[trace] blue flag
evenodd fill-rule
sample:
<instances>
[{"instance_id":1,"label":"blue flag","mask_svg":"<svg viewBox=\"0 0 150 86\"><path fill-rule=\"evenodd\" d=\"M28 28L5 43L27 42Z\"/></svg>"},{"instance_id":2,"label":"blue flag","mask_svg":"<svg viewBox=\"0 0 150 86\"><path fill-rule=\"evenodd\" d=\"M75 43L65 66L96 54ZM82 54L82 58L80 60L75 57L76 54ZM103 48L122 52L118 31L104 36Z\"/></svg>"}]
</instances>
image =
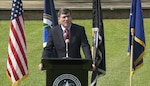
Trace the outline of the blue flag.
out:
<instances>
[{"instance_id":1,"label":"blue flag","mask_svg":"<svg viewBox=\"0 0 150 86\"><path fill-rule=\"evenodd\" d=\"M132 68L132 72L136 71L135 70L143 65L143 57L145 53L145 46L146 48L145 39L144 28L143 19L143 15L141 3L141 0L132 0L132 2L130 10L130 21L129 32L128 36L129 35L128 51L129 55L131 55L131 51L132 51L131 45L133 45L133 51L132 58L133 56ZM133 32L133 36L132 34Z\"/></svg>"},{"instance_id":2,"label":"blue flag","mask_svg":"<svg viewBox=\"0 0 150 86\"><path fill-rule=\"evenodd\" d=\"M52 27L57 25L58 23L57 17L55 9L54 1L52 0L44 0L44 7L43 22L44 25L43 30L44 28L43 33L43 47L45 47L47 43L49 31Z\"/></svg>"}]
</instances>

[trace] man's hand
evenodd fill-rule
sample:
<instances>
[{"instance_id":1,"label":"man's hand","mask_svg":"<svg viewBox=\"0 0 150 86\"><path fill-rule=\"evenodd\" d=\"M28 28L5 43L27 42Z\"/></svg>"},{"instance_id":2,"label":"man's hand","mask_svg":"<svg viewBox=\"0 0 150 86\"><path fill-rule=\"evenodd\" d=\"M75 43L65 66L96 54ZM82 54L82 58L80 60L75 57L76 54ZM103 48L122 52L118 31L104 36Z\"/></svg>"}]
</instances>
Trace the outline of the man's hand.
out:
<instances>
[{"instance_id":1,"label":"man's hand","mask_svg":"<svg viewBox=\"0 0 150 86\"><path fill-rule=\"evenodd\" d=\"M43 70L43 64L41 62L38 67L39 70Z\"/></svg>"},{"instance_id":2,"label":"man's hand","mask_svg":"<svg viewBox=\"0 0 150 86\"><path fill-rule=\"evenodd\" d=\"M96 68L95 64L92 64L92 71L95 71L96 69Z\"/></svg>"}]
</instances>

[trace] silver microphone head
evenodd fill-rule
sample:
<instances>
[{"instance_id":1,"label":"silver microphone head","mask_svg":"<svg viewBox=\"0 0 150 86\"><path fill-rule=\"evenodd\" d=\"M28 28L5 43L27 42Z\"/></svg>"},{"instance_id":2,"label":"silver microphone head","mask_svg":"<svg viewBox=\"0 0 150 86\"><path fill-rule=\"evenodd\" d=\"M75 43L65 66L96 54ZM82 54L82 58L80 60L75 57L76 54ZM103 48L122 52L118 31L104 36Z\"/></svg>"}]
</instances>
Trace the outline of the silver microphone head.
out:
<instances>
[{"instance_id":1,"label":"silver microphone head","mask_svg":"<svg viewBox=\"0 0 150 86\"><path fill-rule=\"evenodd\" d=\"M66 38L65 43L69 43L69 39L67 39Z\"/></svg>"}]
</instances>

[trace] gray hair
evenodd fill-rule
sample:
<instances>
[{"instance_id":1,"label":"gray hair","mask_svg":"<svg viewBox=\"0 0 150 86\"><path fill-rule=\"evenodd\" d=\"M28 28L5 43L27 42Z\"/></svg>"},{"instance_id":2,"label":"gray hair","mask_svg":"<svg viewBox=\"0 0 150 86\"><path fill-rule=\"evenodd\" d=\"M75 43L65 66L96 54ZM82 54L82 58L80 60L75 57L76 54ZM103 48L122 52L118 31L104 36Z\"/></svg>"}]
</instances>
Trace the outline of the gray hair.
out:
<instances>
[{"instance_id":1,"label":"gray hair","mask_svg":"<svg viewBox=\"0 0 150 86\"><path fill-rule=\"evenodd\" d=\"M59 18L61 14L66 14L70 13L71 16L71 12L72 13L70 9L65 8L61 8L58 12L58 16Z\"/></svg>"}]
</instances>

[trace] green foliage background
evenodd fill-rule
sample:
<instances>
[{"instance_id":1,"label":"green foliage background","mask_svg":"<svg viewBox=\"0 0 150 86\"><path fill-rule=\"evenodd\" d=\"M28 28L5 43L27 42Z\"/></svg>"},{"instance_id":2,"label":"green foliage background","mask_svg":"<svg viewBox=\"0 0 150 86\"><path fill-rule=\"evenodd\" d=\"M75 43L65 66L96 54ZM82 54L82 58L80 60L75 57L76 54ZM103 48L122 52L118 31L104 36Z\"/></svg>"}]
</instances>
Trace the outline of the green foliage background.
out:
<instances>
[{"instance_id":1,"label":"green foliage background","mask_svg":"<svg viewBox=\"0 0 150 86\"><path fill-rule=\"evenodd\" d=\"M106 19L102 22L104 22L105 43L106 53L106 66L107 68L106 75L99 78L98 81L98 85L96 86L129 86L129 61L130 61L129 57L127 57L128 34L128 30L129 20L127 19ZM43 25L42 21L32 20L34 21L25 21L25 27L27 46L27 52L29 71L29 76L18 85L19 86L45 86L45 71L39 71L38 69L38 65L40 62L42 50L42 43ZM150 86L150 81L149 83L150 77L149 78L150 74L149 75L150 67L150 60L149 56L150 48L150 38L150 24L150 19L144 19L145 32L146 40L146 49L147 53L144 57L144 66L136 71L135 75L134 75L132 83L133 85L131 86ZM7 49L9 33L10 21L0 21L0 27L1 25L0 34L0 46L1 50L0 51L0 86L10 86L11 84L6 75L6 71L7 53L8 49ZM92 35L91 37L92 32L91 27L92 29L92 21L90 20L75 20L72 22L85 26L89 42L92 43ZM89 84L90 82L91 72L89 72Z\"/></svg>"}]
</instances>

